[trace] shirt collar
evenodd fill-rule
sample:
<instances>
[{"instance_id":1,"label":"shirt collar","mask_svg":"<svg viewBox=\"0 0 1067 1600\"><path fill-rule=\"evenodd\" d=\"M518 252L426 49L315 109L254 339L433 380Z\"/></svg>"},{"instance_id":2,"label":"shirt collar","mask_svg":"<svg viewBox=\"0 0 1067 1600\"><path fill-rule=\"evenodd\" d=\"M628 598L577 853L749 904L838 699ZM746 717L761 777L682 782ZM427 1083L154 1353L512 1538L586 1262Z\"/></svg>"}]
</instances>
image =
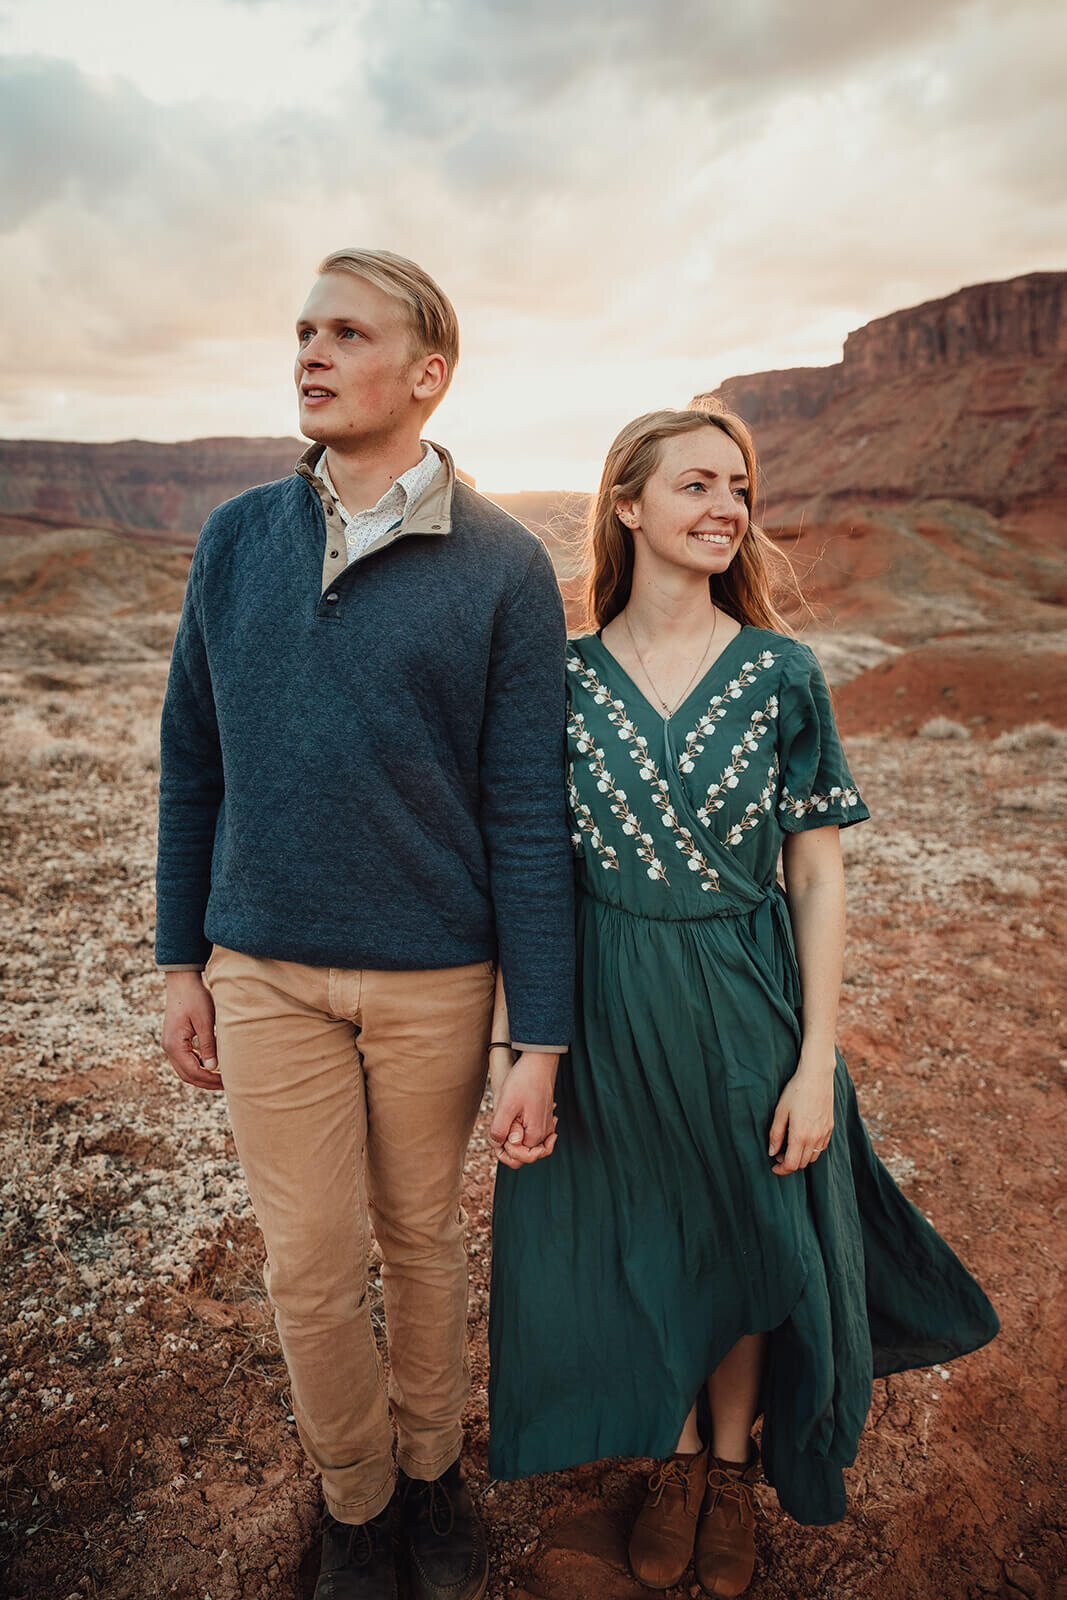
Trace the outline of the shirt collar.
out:
<instances>
[{"instance_id":1,"label":"shirt collar","mask_svg":"<svg viewBox=\"0 0 1067 1600\"><path fill-rule=\"evenodd\" d=\"M453 493L458 475L450 454L444 447L431 441L424 441L437 458L438 463L427 485L417 496L411 494L403 511L402 523L396 533L420 533L447 534L451 531ZM325 446L317 441L309 445L297 462L295 470L316 493L325 510L328 503L339 510L339 504L314 469L325 454ZM412 471L418 471L426 466L429 457L425 454L422 459Z\"/></svg>"},{"instance_id":2,"label":"shirt collar","mask_svg":"<svg viewBox=\"0 0 1067 1600\"><path fill-rule=\"evenodd\" d=\"M314 473L322 482L333 498L342 517L349 524L355 522L358 516L372 518L381 514L394 514L398 517L402 516L408 504L416 502L430 485L441 466L441 459L430 442L424 441L421 459L398 477L373 507L353 515L343 503L329 473L325 448L313 468Z\"/></svg>"}]
</instances>

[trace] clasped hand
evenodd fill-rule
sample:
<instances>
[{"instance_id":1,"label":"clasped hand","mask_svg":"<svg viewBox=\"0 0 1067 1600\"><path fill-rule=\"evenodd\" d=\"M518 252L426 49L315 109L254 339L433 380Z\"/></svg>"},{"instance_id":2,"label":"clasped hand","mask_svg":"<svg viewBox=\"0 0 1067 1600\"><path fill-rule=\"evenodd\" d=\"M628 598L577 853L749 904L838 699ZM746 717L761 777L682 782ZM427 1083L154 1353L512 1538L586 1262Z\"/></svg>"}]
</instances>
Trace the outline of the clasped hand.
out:
<instances>
[{"instance_id":1,"label":"clasped hand","mask_svg":"<svg viewBox=\"0 0 1067 1600\"><path fill-rule=\"evenodd\" d=\"M490 1136L499 1160L506 1166L517 1169L551 1154L556 1144L557 1119L554 1114L554 1086L558 1056L526 1052L519 1055L512 1066L499 1070L495 1061L491 1064L494 1113L490 1129ZM505 1053L494 1051L494 1057Z\"/></svg>"}]
</instances>

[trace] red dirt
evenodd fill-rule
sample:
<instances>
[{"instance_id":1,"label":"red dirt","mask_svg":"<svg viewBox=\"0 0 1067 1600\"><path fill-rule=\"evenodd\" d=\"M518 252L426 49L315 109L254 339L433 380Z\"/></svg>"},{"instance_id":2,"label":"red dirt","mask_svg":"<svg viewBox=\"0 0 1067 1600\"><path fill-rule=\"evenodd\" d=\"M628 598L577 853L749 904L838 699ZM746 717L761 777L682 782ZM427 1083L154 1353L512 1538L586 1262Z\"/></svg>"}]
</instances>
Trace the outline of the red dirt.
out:
<instances>
[{"instance_id":1,"label":"red dirt","mask_svg":"<svg viewBox=\"0 0 1067 1600\"><path fill-rule=\"evenodd\" d=\"M835 705L844 734L875 731L911 735L936 718L947 718L985 737L997 735L1022 723L1045 722L1067 727L1067 658L1062 635L1013 635L1000 633L991 638L939 639L889 659L852 679L835 692Z\"/></svg>"}]
</instances>

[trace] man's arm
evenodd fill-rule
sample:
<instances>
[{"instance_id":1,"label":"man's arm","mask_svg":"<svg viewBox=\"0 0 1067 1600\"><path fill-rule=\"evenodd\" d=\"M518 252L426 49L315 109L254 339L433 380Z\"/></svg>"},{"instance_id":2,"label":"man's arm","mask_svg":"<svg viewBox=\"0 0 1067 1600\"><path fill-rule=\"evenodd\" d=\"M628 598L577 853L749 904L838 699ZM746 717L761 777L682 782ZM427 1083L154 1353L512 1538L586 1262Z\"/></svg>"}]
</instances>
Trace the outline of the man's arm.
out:
<instances>
[{"instance_id":1,"label":"man's arm","mask_svg":"<svg viewBox=\"0 0 1067 1600\"><path fill-rule=\"evenodd\" d=\"M215 1067L214 1007L200 974L211 948L202 931L209 892L215 829L223 791L222 757L210 677L197 604L201 563L194 557L174 649L162 717L157 872L156 960L167 972L167 995L162 1042L164 1050L182 1080L199 1087L219 1089L223 1086Z\"/></svg>"},{"instance_id":2,"label":"man's arm","mask_svg":"<svg viewBox=\"0 0 1067 1600\"><path fill-rule=\"evenodd\" d=\"M558 1054L569 1042L572 1022L574 945L572 855L565 809L565 621L559 589L547 552L539 545L518 588L496 619L481 743L482 826L487 848L500 962L514 1047L540 1054Z\"/></svg>"}]
</instances>

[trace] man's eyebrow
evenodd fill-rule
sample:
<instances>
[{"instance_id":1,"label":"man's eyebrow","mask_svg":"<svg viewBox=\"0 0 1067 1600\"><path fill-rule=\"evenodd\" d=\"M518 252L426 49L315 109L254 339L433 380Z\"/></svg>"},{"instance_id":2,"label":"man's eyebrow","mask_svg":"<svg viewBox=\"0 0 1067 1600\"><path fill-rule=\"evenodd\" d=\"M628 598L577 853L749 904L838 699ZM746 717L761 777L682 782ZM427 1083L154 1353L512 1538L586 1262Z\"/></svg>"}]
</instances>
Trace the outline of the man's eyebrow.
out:
<instances>
[{"instance_id":1,"label":"man's eyebrow","mask_svg":"<svg viewBox=\"0 0 1067 1600\"><path fill-rule=\"evenodd\" d=\"M339 328L348 327L355 327L365 331L369 325L361 318L341 316L343 317L321 318L314 321L302 317L296 321L296 331L300 331L317 326L322 326Z\"/></svg>"}]
</instances>

